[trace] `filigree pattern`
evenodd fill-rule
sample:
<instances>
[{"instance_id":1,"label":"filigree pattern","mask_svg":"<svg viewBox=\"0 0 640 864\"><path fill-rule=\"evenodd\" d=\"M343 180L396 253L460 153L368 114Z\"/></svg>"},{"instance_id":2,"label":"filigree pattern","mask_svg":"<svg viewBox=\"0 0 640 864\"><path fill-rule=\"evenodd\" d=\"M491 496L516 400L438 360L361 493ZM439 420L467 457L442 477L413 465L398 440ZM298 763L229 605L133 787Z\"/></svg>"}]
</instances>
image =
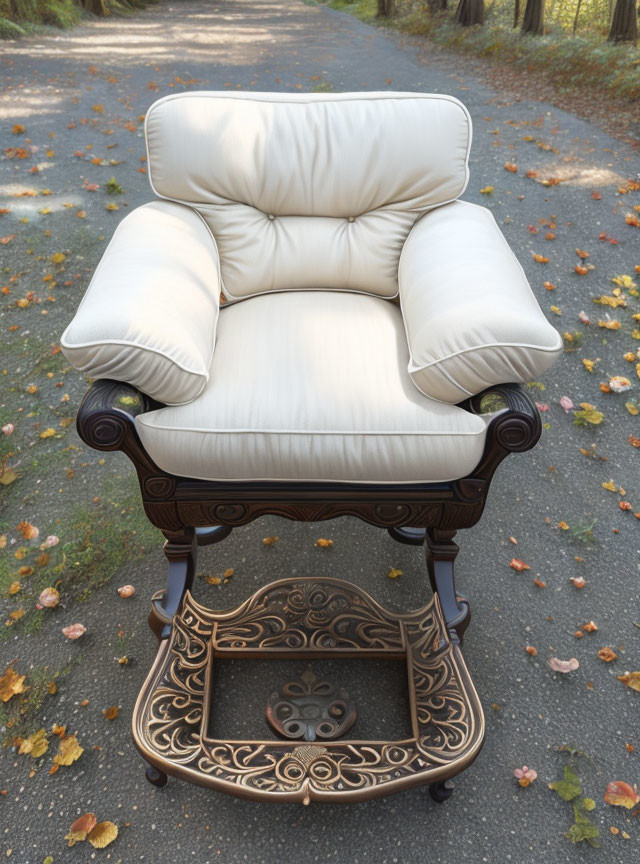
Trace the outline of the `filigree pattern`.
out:
<instances>
[{"instance_id":1,"label":"filigree pattern","mask_svg":"<svg viewBox=\"0 0 640 864\"><path fill-rule=\"evenodd\" d=\"M334 579L283 580L265 587L231 613L215 613L197 604L188 592L174 621L170 644L162 648L136 708L134 723L136 744L145 756L169 773L186 775L204 785L214 786L241 796L331 800L367 798L459 773L475 757L483 738L483 715L458 647L448 636L438 602L434 599L421 611L404 615L387 612L356 586ZM209 668L216 655L275 656L293 648L297 656L409 656L413 738L396 742L335 740L297 746L287 741L225 741L206 738Z\"/></svg>"}]
</instances>

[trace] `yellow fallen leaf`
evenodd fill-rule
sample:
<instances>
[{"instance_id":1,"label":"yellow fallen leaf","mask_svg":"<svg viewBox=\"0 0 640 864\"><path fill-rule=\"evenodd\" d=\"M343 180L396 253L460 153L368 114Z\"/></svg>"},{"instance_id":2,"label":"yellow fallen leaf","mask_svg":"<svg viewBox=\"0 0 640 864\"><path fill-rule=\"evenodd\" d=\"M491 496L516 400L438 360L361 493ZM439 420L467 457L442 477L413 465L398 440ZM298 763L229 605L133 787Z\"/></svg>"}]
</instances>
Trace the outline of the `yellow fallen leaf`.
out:
<instances>
[{"instance_id":1,"label":"yellow fallen leaf","mask_svg":"<svg viewBox=\"0 0 640 864\"><path fill-rule=\"evenodd\" d=\"M59 750L53 759L54 765L62 765L67 766L72 764L80 757L84 750L79 743L75 734L72 734L61 740L59 746Z\"/></svg>"},{"instance_id":2,"label":"yellow fallen leaf","mask_svg":"<svg viewBox=\"0 0 640 864\"><path fill-rule=\"evenodd\" d=\"M629 687L637 692L640 692L640 671L634 671L630 673L626 672L623 676L617 676L619 681L621 681L624 685Z\"/></svg>"},{"instance_id":3,"label":"yellow fallen leaf","mask_svg":"<svg viewBox=\"0 0 640 864\"><path fill-rule=\"evenodd\" d=\"M104 821L97 824L91 831L88 836L88 840L94 848L104 848L114 841L118 835L118 828L112 821Z\"/></svg>"},{"instance_id":4,"label":"yellow fallen leaf","mask_svg":"<svg viewBox=\"0 0 640 864\"><path fill-rule=\"evenodd\" d=\"M4 702L8 702L13 696L25 691L24 682L27 675L20 675L10 666L0 678L0 699Z\"/></svg>"},{"instance_id":5,"label":"yellow fallen leaf","mask_svg":"<svg viewBox=\"0 0 640 864\"><path fill-rule=\"evenodd\" d=\"M46 429L41 433L40 434L40 438L45 439L52 437L56 435L55 429L54 429L50 427Z\"/></svg>"},{"instance_id":6,"label":"yellow fallen leaf","mask_svg":"<svg viewBox=\"0 0 640 864\"><path fill-rule=\"evenodd\" d=\"M494 190L493 186L488 185L484 187L480 190L481 194L489 195L493 194Z\"/></svg>"},{"instance_id":7,"label":"yellow fallen leaf","mask_svg":"<svg viewBox=\"0 0 640 864\"><path fill-rule=\"evenodd\" d=\"M596 361L585 358L584 359L583 357L582 362L587 371L591 373L595 370L594 369Z\"/></svg>"},{"instance_id":8,"label":"yellow fallen leaf","mask_svg":"<svg viewBox=\"0 0 640 864\"><path fill-rule=\"evenodd\" d=\"M21 584L19 581L15 581L13 582L12 582L8 590L9 595L13 595L17 593L21 590Z\"/></svg>"},{"instance_id":9,"label":"yellow fallen leaf","mask_svg":"<svg viewBox=\"0 0 640 864\"><path fill-rule=\"evenodd\" d=\"M58 252L51 255L51 260L54 264L58 264L62 263L66 260L66 256L63 252Z\"/></svg>"},{"instance_id":10,"label":"yellow fallen leaf","mask_svg":"<svg viewBox=\"0 0 640 864\"><path fill-rule=\"evenodd\" d=\"M333 545L333 540L329 539L322 538L318 538L313 545L323 548L327 548Z\"/></svg>"},{"instance_id":11,"label":"yellow fallen leaf","mask_svg":"<svg viewBox=\"0 0 640 864\"><path fill-rule=\"evenodd\" d=\"M402 570L394 568L390 568L390 569L387 574L387 577L391 579L395 579L404 574Z\"/></svg>"},{"instance_id":12,"label":"yellow fallen leaf","mask_svg":"<svg viewBox=\"0 0 640 864\"><path fill-rule=\"evenodd\" d=\"M611 480L607 482L604 482L601 484L603 488L614 493L618 491L616 484Z\"/></svg>"},{"instance_id":13,"label":"yellow fallen leaf","mask_svg":"<svg viewBox=\"0 0 640 864\"><path fill-rule=\"evenodd\" d=\"M28 754L35 759L39 758L48 750L49 744L46 731L43 727L33 734L22 740L18 752L23 755Z\"/></svg>"},{"instance_id":14,"label":"yellow fallen leaf","mask_svg":"<svg viewBox=\"0 0 640 864\"><path fill-rule=\"evenodd\" d=\"M625 407L630 414L636 417L640 412L640 407L634 402L630 401L625 403Z\"/></svg>"}]
</instances>

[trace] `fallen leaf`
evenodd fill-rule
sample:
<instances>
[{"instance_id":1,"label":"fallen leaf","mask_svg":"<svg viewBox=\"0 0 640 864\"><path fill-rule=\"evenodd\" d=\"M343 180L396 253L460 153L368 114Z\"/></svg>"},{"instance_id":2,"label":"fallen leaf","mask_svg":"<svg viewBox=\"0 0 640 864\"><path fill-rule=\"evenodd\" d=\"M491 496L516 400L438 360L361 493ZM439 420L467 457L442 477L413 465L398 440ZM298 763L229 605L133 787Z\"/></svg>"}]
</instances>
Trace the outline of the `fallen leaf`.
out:
<instances>
[{"instance_id":1,"label":"fallen leaf","mask_svg":"<svg viewBox=\"0 0 640 864\"><path fill-rule=\"evenodd\" d=\"M86 840L87 836L97 824L97 819L94 813L87 813L80 817L73 823L64 839L68 841L68 846L73 846L76 842L80 842Z\"/></svg>"},{"instance_id":2,"label":"fallen leaf","mask_svg":"<svg viewBox=\"0 0 640 864\"><path fill-rule=\"evenodd\" d=\"M507 171L511 173L517 173L518 169L518 168L517 164L513 163L505 163L504 168Z\"/></svg>"},{"instance_id":3,"label":"fallen leaf","mask_svg":"<svg viewBox=\"0 0 640 864\"><path fill-rule=\"evenodd\" d=\"M518 572L521 572L525 570L531 570L530 566L520 559L512 558L509 565L510 567Z\"/></svg>"},{"instance_id":4,"label":"fallen leaf","mask_svg":"<svg viewBox=\"0 0 640 864\"><path fill-rule=\"evenodd\" d=\"M329 539L322 538L318 538L313 545L323 548L327 548L333 546L333 540Z\"/></svg>"},{"instance_id":5,"label":"fallen leaf","mask_svg":"<svg viewBox=\"0 0 640 864\"><path fill-rule=\"evenodd\" d=\"M63 628L62 627L62 632L68 639L75 640L83 636L86 631L85 626L80 623L76 623Z\"/></svg>"},{"instance_id":6,"label":"fallen leaf","mask_svg":"<svg viewBox=\"0 0 640 864\"><path fill-rule=\"evenodd\" d=\"M106 719L111 721L117 718L119 713L119 709L117 705L113 705L108 708L102 710L102 714Z\"/></svg>"},{"instance_id":7,"label":"fallen leaf","mask_svg":"<svg viewBox=\"0 0 640 864\"><path fill-rule=\"evenodd\" d=\"M549 258L542 255L538 253L533 253L532 251L532 256L535 261L539 263L547 263L551 260Z\"/></svg>"},{"instance_id":8,"label":"fallen leaf","mask_svg":"<svg viewBox=\"0 0 640 864\"><path fill-rule=\"evenodd\" d=\"M27 675L21 675L14 670L13 667L8 667L3 675L0 679L0 699L4 702L8 702L12 697L25 691L24 682Z\"/></svg>"},{"instance_id":9,"label":"fallen leaf","mask_svg":"<svg viewBox=\"0 0 640 864\"><path fill-rule=\"evenodd\" d=\"M637 786L631 786L623 781L613 781L608 784L604 797L605 802L614 806L620 806L630 810L634 808L640 801L640 797Z\"/></svg>"},{"instance_id":10,"label":"fallen leaf","mask_svg":"<svg viewBox=\"0 0 640 864\"><path fill-rule=\"evenodd\" d=\"M485 186L480 190L481 194L489 195L493 194L494 190L494 186Z\"/></svg>"},{"instance_id":11,"label":"fallen leaf","mask_svg":"<svg viewBox=\"0 0 640 864\"><path fill-rule=\"evenodd\" d=\"M48 750L49 744L46 731L43 727L30 736L22 740L19 749L19 754L28 754L35 759L39 758Z\"/></svg>"},{"instance_id":12,"label":"fallen leaf","mask_svg":"<svg viewBox=\"0 0 640 864\"><path fill-rule=\"evenodd\" d=\"M112 821L104 821L95 825L88 836L88 840L94 848L104 848L114 841L118 835L118 828Z\"/></svg>"},{"instance_id":13,"label":"fallen leaf","mask_svg":"<svg viewBox=\"0 0 640 864\"><path fill-rule=\"evenodd\" d=\"M579 662L575 657L568 660L561 660L556 657L551 657L548 662L553 671L559 672L565 674L575 670L579 668Z\"/></svg>"},{"instance_id":14,"label":"fallen leaf","mask_svg":"<svg viewBox=\"0 0 640 864\"><path fill-rule=\"evenodd\" d=\"M582 628L588 632L595 632L599 631L597 626L593 620L591 620L584 625Z\"/></svg>"},{"instance_id":15,"label":"fallen leaf","mask_svg":"<svg viewBox=\"0 0 640 864\"><path fill-rule=\"evenodd\" d=\"M72 764L80 757L84 750L79 743L75 734L72 734L60 740L58 753L53 758L54 765L61 766L59 765L68 766Z\"/></svg>"},{"instance_id":16,"label":"fallen leaf","mask_svg":"<svg viewBox=\"0 0 640 864\"><path fill-rule=\"evenodd\" d=\"M605 662L609 663L617 659L617 655L610 647L606 646L598 650L598 657Z\"/></svg>"},{"instance_id":17,"label":"fallen leaf","mask_svg":"<svg viewBox=\"0 0 640 864\"><path fill-rule=\"evenodd\" d=\"M266 537L262 539L262 543L267 546L273 545L274 544L278 542L279 538L278 536L275 536L271 537Z\"/></svg>"},{"instance_id":18,"label":"fallen leaf","mask_svg":"<svg viewBox=\"0 0 640 864\"><path fill-rule=\"evenodd\" d=\"M395 579L403 575L403 571L399 569L394 568L390 568L387 574L387 577L391 579Z\"/></svg>"},{"instance_id":19,"label":"fallen leaf","mask_svg":"<svg viewBox=\"0 0 640 864\"><path fill-rule=\"evenodd\" d=\"M640 692L640 671L634 671L630 673L628 672L621 676L617 676L618 680L622 682L626 686L636 691L636 692Z\"/></svg>"},{"instance_id":20,"label":"fallen leaf","mask_svg":"<svg viewBox=\"0 0 640 864\"><path fill-rule=\"evenodd\" d=\"M135 592L134 586L130 585L124 585L117 589L117 592L121 598L128 598L132 596Z\"/></svg>"},{"instance_id":21,"label":"fallen leaf","mask_svg":"<svg viewBox=\"0 0 640 864\"><path fill-rule=\"evenodd\" d=\"M38 601L41 606L48 608L53 608L58 605L60 596L58 590L52 587L47 587L39 595Z\"/></svg>"}]
</instances>

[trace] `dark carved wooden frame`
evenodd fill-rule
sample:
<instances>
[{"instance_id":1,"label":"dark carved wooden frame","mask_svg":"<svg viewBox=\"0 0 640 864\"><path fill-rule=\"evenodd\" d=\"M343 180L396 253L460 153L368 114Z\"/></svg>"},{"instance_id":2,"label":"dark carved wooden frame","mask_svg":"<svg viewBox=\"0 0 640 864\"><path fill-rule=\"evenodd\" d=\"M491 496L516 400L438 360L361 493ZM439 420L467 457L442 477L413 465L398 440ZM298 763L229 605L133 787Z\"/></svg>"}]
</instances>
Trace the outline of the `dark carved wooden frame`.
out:
<instances>
[{"instance_id":1,"label":"dark carved wooden frame","mask_svg":"<svg viewBox=\"0 0 640 864\"><path fill-rule=\"evenodd\" d=\"M457 531L475 525L482 514L493 474L506 455L531 449L542 434L539 412L519 384L498 385L461 403L462 408L476 414L490 414L482 459L470 475L450 482L396 485L314 482L213 482L173 476L159 468L145 451L135 428L135 416L163 406L131 386L113 380L94 381L82 401L77 418L78 435L92 448L103 451L121 450L131 459L137 471L144 509L151 522L166 536L164 551L169 563L168 588L155 594L148 623L160 641L171 635L171 625L195 576L197 546L222 541L235 526L244 525L263 515L275 515L298 521L318 521L349 515L386 529L398 542L425 545L427 566L433 592L437 593L447 629L455 643L460 641L470 618L468 604L455 593L454 562L459 547L452 541ZM167 777L151 767L146 776L160 786ZM435 800L445 800L447 789L432 790Z\"/></svg>"}]
</instances>

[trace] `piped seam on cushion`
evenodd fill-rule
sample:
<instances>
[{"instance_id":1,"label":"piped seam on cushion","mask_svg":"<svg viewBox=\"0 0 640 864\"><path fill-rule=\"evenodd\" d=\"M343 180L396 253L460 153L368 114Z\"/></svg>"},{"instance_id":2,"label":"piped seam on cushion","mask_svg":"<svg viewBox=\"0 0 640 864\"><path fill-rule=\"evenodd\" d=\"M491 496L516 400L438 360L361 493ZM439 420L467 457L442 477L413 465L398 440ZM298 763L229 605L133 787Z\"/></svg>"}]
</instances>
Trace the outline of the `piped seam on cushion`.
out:
<instances>
[{"instance_id":1,"label":"piped seam on cushion","mask_svg":"<svg viewBox=\"0 0 640 864\"><path fill-rule=\"evenodd\" d=\"M65 338L66 330L61 339L61 346L67 350L82 349L103 346L120 345L156 354L162 357L186 373L199 377L203 377L206 385L209 379L209 371L199 371L195 369L191 369L161 350L146 345L142 345L135 342L124 340L97 340L89 342L79 343L71 343ZM210 368L213 355L212 350L209 360L208 368Z\"/></svg>"},{"instance_id":2,"label":"piped seam on cushion","mask_svg":"<svg viewBox=\"0 0 640 864\"><path fill-rule=\"evenodd\" d=\"M547 352L558 352L562 346L562 340L557 332L558 340L557 345L549 347L524 343L507 343L503 342L489 343L468 347L452 353L444 357L442 357L420 366L416 366L410 348L410 361L407 368L410 374L421 371L440 364L464 354L488 348L522 348Z\"/></svg>"},{"instance_id":3,"label":"piped seam on cushion","mask_svg":"<svg viewBox=\"0 0 640 864\"><path fill-rule=\"evenodd\" d=\"M139 415L136 420L148 429L171 432L205 434L215 435L219 434L234 435L238 434L273 435L279 436L288 435L357 437L445 437L473 437L486 434L486 427L473 432L452 431L448 430L434 431L365 431L325 430L266 430L243 428L223 429L174 426L169 426L146 422L145 415Z\"/></svg>"}]
</instances>

